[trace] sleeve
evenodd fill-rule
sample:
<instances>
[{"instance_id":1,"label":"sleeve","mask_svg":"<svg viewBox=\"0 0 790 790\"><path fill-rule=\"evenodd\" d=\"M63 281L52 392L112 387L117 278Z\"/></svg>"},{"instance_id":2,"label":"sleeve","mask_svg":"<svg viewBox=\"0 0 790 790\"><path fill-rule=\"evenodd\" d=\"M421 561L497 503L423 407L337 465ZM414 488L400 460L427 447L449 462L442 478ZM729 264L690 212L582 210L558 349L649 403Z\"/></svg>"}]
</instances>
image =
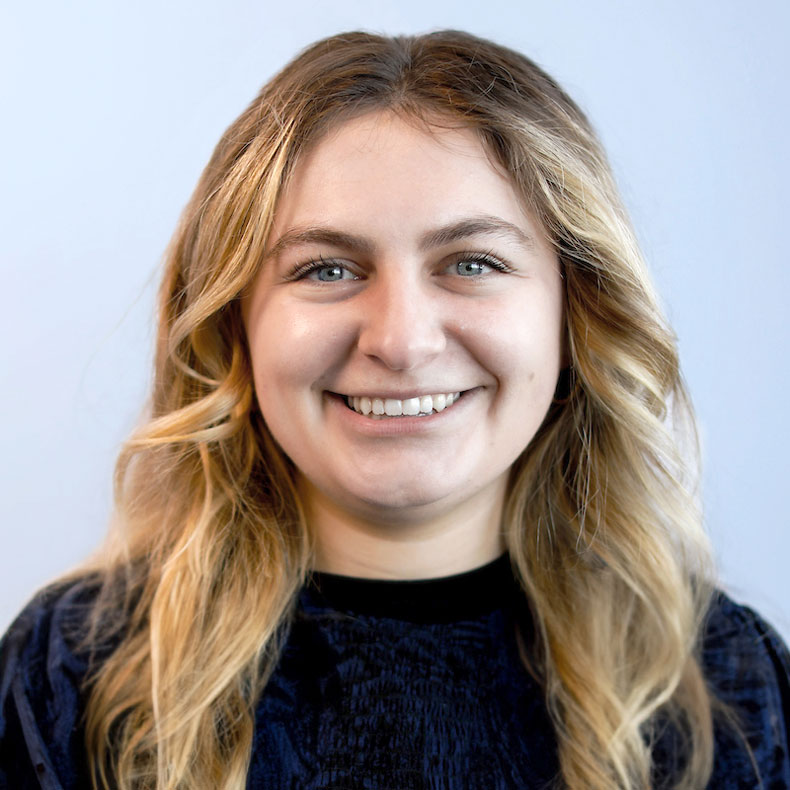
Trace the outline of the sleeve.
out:
<instances>
[{"instance_id":1,"label":"sleeve","mask_svg":"<svg viewBox=\"0 0 790 790\"><path fill-rule=\"evenodd\" d=\"M714 771L709 787L742 790L790 788L790 655L787 647L775 630L753 610L735 603L723 594L719 593L709 616L703 648L703 662L710 687L720 706L714 710L714 728L715 742Z\"/></svg>"},{"instance_id":2,"label":"sleeve","mask_svg":"<svg viewBox=\"0 0 790 790\"><path fill-rule=\"evenodd\" d=\"M76 610L74 590L53 589L44 592L32 601L12 625L0 643L0 787L17 789L72 790L90 787L83 747L82 713L83 701L81 687L88 666L74 651L72 645L72 619Z\"/></svg>"}]
</instances>

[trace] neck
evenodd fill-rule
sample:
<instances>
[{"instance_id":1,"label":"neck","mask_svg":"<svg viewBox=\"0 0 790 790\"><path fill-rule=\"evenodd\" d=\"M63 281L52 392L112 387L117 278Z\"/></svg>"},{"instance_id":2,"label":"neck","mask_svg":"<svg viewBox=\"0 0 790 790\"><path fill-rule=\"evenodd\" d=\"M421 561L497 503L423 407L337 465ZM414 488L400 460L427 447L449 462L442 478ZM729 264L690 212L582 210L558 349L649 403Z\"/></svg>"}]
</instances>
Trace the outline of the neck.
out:
<instances>
[{"instance_id":1,"label":"neck","mask_svg":"<svg viewBox=\"0 0 790 790\"><path fill-rule=\"evenodd\" d=\"M340 575L376 579L417 579L436 578L465 572L482 566L501 556L505 550L501 521L505 487L503 482L480 492L460 505L435 514L398 509L396 513L369 513L351 512L316 489L307 481L302 481L302 492L309 524L315 539L314 569Z\"/></svg>"}]
</instances>

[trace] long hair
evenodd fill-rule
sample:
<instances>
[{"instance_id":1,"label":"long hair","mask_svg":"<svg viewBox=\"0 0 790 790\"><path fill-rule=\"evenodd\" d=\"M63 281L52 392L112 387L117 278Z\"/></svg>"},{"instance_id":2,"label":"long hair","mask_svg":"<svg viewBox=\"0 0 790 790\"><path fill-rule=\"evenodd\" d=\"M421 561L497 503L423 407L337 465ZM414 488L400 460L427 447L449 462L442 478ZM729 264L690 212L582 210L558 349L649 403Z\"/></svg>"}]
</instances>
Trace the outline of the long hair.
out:
<instances>
[{"instance_id":1,"label":"long hair","mask_svg":"<svg viewBox=\"0 0 790 790\"><path fill-rule=\"evenodd\" d=\"M491 158L508 172L519 195L542 224L560 260L564 278L567 358L554 403L535 437L511 469L504 514L507 548L535 620L535 639L523 658L542 683L556 733L563 785L574 790L649 788L655 782L652 753L660 722L679 728L684 745L673 787L704 787L713 762L710 702L697 657L699 628L709 597L708 549L675 426L694 426L679 370L675 341L661 314L603 152L585 116L548 75L521 54L462 32L388 38L360 32L334 36L310 46L271 80L220 140L189 203L167 254L161 297L150 420L126 443L116 468L116 518L111 540L93 569L103 581L90 638L109 652L90 678L86 739L95 786L137 790L197 788L243 789L251 752L254 709L274 665L313 555L311 539L294 484L294 466L275 444L256 406L240 304L264 254L277 201L299 157L331 127L368 111L389 110L428 125L446 120L475 130Z\"/></svg>"}]
</instances>

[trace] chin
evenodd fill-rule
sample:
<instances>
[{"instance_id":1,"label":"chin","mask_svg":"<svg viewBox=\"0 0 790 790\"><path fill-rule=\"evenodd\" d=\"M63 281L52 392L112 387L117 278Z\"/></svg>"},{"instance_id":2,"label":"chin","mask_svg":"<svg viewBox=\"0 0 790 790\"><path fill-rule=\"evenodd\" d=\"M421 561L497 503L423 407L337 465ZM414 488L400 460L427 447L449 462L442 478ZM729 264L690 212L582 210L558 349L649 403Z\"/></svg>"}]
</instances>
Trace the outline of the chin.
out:
<instances>
[{"instance_id":1,"label":"chin","mask_svg":"<svg viewBox=\"0 0 790 790\"><path fill-rule=\"evenodd\" d=\"M433 518L453 509L461 503L462 497L453 497L451 491L422 486L405 486L399 489L378 490L374 492L357 492L354 497L355 502L346 504L349 510L356 510L359 515L369 520L390 523L408 523Z\"/></svg>"}]
</instances>

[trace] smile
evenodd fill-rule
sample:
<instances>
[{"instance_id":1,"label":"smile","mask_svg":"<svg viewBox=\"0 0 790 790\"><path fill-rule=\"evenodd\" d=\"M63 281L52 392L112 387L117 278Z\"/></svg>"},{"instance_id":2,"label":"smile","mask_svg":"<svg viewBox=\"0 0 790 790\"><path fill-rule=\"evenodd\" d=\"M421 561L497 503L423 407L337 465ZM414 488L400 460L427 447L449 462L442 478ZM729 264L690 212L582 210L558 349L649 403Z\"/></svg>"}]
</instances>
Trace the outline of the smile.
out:
<instances>
[{"instance_id":1,"label":"smile","mask_svg":"<svg viewBox=\"0 0 790 790\"><path fill-rule=\"evenodd\" d=\"M347 406L358 413L376 419L383 419L404 416L428 416L434 413L440 412L452 406L461 396L460 392L445 393L417 396L401 400L397 399L362 396L345 396L344 400Z\"/></svg>"}]
</instances>

